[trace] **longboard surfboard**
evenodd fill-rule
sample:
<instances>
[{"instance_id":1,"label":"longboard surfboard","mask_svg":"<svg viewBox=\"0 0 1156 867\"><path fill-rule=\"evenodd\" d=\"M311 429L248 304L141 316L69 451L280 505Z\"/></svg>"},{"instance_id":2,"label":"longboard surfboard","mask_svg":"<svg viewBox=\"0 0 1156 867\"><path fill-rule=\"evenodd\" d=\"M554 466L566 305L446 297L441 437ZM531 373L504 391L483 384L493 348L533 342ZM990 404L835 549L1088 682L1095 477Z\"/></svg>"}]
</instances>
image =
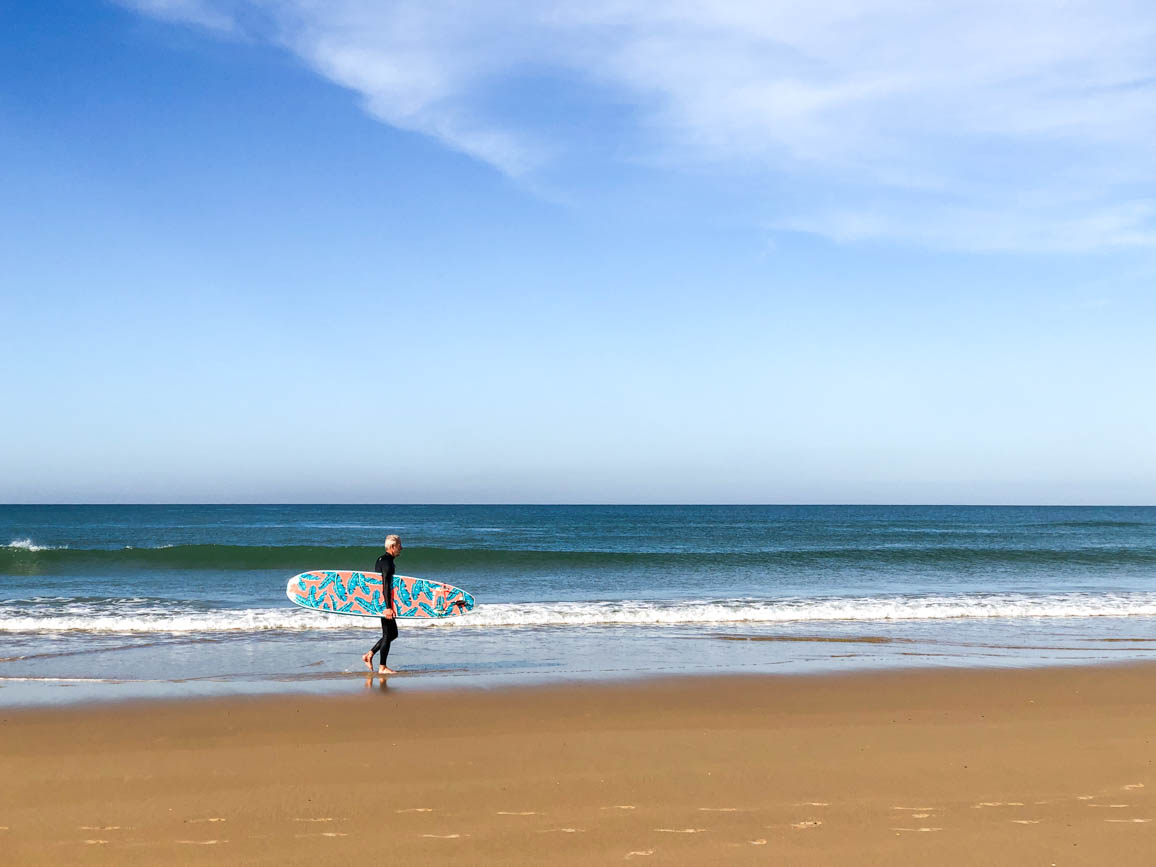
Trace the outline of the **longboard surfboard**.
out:
<instances>
[{"instance_id":1,"label":"longboard surfboard","mask_svg":"<svg viewBox=\"0 0 1156 867\"><path fill-rule=\"evenodd\" d=\"M288 581L286 593L290 601L305 609L327 613L378 618L383 616L386 607L383 603L381 575L377 573L340 570L317 570L298 574ZM397 575L393 579L394 615L400 618L444 618L462 615L472 610L475 603L473 596L460 588L440 582Z\"/></svg>"}]
</instances>

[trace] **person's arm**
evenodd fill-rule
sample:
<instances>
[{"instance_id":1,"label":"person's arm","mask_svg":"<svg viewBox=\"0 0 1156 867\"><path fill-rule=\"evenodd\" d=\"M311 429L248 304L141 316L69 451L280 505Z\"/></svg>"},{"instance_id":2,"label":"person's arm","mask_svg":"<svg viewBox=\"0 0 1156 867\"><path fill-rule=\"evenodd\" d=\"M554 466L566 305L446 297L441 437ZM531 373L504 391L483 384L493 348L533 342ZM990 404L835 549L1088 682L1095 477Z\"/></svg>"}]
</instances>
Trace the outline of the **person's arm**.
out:
<instances>
[{"instance_id":1,"label":"person's arm","mask_svg":"<svg viewBox=\"0 0 1156 867\"><path fill-rule=\"evenodd\" d=\"M395 572L395 567L392 557L382 577L384 597L383 601L386 609L385 615L388 619L396 616L393 604L393 580Z\"/></svg>"}]
</instances>

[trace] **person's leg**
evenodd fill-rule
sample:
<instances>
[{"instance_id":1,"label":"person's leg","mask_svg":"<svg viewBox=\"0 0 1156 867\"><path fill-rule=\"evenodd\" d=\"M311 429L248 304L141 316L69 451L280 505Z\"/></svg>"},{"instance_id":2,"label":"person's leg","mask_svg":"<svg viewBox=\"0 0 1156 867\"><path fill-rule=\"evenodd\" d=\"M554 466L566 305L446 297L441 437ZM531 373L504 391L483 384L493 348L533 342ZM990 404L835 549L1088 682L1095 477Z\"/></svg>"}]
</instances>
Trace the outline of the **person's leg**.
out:
<instances>
[{"instance_id":1,"label":"person's leg","mask_svg":"<svg viewBox=\"0 0 1156 867\"><path fill-rule=\"evenodd\" d=\"M379 671L383 670L387 673L391 671L388 667L387 663L390 647L392 643L398 636L398 630L395 619L387 619L383 618L383 639L379 642L380 646Z\"/></svg>"},{"instance_id":2,"label":"person's leg","mask_svg":"<svg viewBox=\"0 0 1156 867\"><path fill-rule=\"evenodd\" d=\"M372 661L373 655L379 651L386 642L388 634L387 624L389 621L385 618L381 618L382 636L374 645L369 652L363 655L362 660L370 671L373 671ZM384 654L382 661L384 665ZM385 653L389 652L386 649Z\"/></svg>"}]
</instances>

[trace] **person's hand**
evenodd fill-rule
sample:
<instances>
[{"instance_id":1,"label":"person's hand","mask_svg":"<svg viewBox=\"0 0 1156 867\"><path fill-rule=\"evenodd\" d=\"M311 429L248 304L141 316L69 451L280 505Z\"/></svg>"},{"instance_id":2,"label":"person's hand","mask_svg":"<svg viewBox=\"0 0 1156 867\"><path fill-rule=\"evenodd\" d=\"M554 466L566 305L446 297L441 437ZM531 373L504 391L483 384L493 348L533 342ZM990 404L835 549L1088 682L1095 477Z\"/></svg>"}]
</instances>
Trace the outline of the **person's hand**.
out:
<instances>
[{"instance_id":1,"label":"person's hand","mask_svg":"<svg viewBox=\"0 0 1156 867\"><path fill-rule=\"evenodd\" d=\"M388 619L394 619L396 615L395 614L395 608L390 607L385 610L385 617Z\"/></svg>"}]
</instances>

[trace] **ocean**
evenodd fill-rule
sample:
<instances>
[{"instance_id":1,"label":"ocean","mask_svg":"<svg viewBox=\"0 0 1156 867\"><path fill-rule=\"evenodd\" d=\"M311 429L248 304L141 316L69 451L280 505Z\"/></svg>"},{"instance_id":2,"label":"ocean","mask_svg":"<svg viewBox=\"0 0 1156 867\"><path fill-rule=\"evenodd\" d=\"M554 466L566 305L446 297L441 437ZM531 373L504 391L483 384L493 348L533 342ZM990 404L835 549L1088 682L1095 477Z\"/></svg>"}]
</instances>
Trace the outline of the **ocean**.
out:
<instances>
[{"instance_id":1,"label":"ocean","mask_svg":"<svg viewBox=\"0 0 1156 867\"><path fill-rule=\"evenodd\" d=\"M1123 662L1147 658L1156 647L1156 507L720 506L496 506L175 505L169 506L0 506L0 706L205 695L353 691L366 687L361 657L380 633L377 620L317 614L292 607L285 595L285 581L298 572L319 568L371 570L387 533L399 533L405 546L397 572L461 585L478 599L474 613L442 622L404 620L389 663L403 673L388 684L392 690L504 685L710 673L808 673L919 666L1019 666Z\"/></svg>"}]
</instances>

